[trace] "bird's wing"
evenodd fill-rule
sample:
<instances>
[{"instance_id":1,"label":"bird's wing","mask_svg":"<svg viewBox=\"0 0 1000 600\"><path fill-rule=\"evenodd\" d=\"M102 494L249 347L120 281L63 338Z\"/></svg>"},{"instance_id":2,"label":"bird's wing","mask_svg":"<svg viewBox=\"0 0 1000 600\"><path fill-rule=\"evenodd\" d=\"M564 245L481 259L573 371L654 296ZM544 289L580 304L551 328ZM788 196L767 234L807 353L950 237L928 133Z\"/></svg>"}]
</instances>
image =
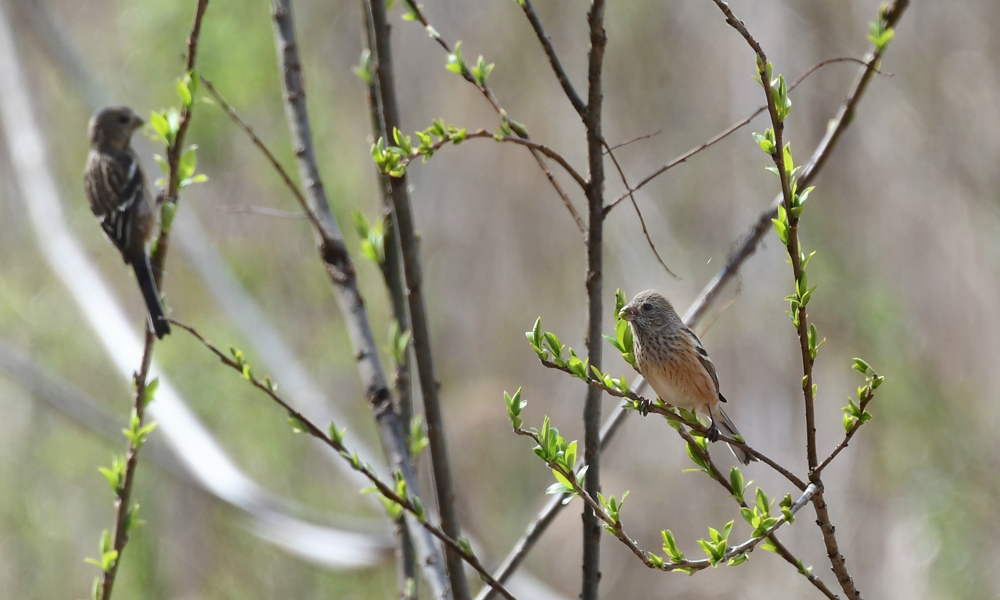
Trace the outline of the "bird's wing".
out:
<instances>
[{"instance_id":1,"label":"bird's wing","mask_svg":"<svg viewBox=\"0 0 1000 600\"><path fill-rule=\"evenodd\" d=\"M92 158L87 180L88 194L92 210L106 233L112 241L123 253L132 248L131 236L134 230L131 222L136 216L135 205L144 201L145 186L143 173L138 161L131 152L117 154L101 153Z\"/></svg>"},{"instance_id":2,"label":"bird's wing","mask_svg":"<svg viewBox=\"0 0 1000 600\"><path fill-rule=\"evenodd\" d=\"M714 383L716 392L719 393L720 400L725 401L720 392L720 386L716 370L713 363L709 357L707 352L697 335L688 327L684 327L683 331L690 339L693 345L700 363L708 373Z\"/></svg>"}]
</instances>

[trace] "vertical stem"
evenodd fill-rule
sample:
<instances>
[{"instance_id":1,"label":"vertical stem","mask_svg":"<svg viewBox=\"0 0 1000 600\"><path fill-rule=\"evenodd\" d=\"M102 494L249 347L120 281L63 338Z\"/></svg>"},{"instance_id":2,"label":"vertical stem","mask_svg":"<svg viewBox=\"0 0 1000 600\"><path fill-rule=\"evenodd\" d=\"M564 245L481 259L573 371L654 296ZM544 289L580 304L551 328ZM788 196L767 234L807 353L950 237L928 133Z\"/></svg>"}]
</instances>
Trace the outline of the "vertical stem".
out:
<instances>
[{"instance_id":1,"label":"vertical stem","mask_svg":"<svg viewBox=\"0 0 1000 600\"><path fill-rule=\"evenodd\" d=\"M321 257L331 279L337 300L345 317L345 325L353 347L364 389L377 423L382 444L392 469L399 472L405 481L410 495L420 498L420 490L410 459L403 429L392 406L392 398L376 348L371 326L357 282L352 259L344 243L340 228L330 208L319 172L307 109L305 88L294 25L291 0L273 0L272 15L287 118L302 182L309 200L307 211L316 227ZM432 598L451 599L451 589L441 560L440 547L413 517L407 517L406 521L419 557L419 565Z\"/></svg>"},{"instance_id":2,"label":"vertical stem","mask_svg":"<svg viewBox=\"0 0 1000 600\"><path fill-rule=\"evenodd\" d=\"M131 510L131 496L137 470L139 447L130 441L127 449L125 471L115 505L116 515L112 537L114 549L118 552L118 556L101 580L100 599L110 600L121 557L129 538L129 518ZM172 145L167 151L168 179L167 198L177 202L179 187L178 164L183 153L184 139L191 120L190 108L182 107L180 123ZM135 390L133 409L141 428L144 424L145 403L144 398L156 335L147 327L140 369L135 374ZM198 0L193 23L187 42L186 73L194 68L202 22L209 0ZM163 290L163 276L170 235L169 229L162 229L159 234L155 251L151 257L153 276L158 290Z\"/></svg>"},{"instance_id":3,"label":"vertical stem","mask_svg":"<svg viewBox=\"0 0 1000 600\"><path fill-rule=\"evenodd\" d=\"M602 105L603 100L602 73L606 36L604 25L604 0L594 0L588 15L591 48L589 57L588 80L589 90L585 122L587 139L589 175L586 191L588 203L587 268L586 285L588 297L588 325L586 346L591 365L601 369L602 359L602 287L603 281L602 264L604 207L603 202L604 175L603 162ZM600 461L601 391L594 387L588 387L584 411L584 460L588 468L584 485L585 491L595 499L600 491ZM583 515L583 529L582 600L596 600L599 596L601 523L591 508L586 506Z\"/></svg>"},{"instance_id":4,"label":"vertical stem","mask_svg":"<svg viewBox=\"0 0 1000 600\"><path fill-rule=\"evenodd\" d=\"M424 406L433 475L441 519L442 530L453 539L460 539L461 532L445 435L444 421L438 391L439 386L434 365L426 309L422 289L422 271L419 255L419 248L405 176L393 180L383 179L389 190L405 280L414 353ZM372 47L379 98L382 108L381 118L387 138L399 124L398 104L395 90L384 2L365 1L372 17L372 30L375 38ZM446 547L446 561L452 592L457 600L471 600L471 593L461 556L451 548Z\"/></svg>"},{"instance_id":5,"label":"vertical stem","mask_svg":"<svg viewBox=\"0 0 1000 600\"><path fill-rule=\"evenodd\" d=\"M395 97L391 47L389 40L390 31L383 4L373 8L371 1L363 1L362 6L365 19L368 46L374 70L374 77L369 85L369 101L374 135L388 140L392 128L399 127L400 119L395 101L388 107L382 97ZM398 232L395 215L393 195L407 193L405 185L396 185L390 176L381 173L383 203L385 207L384 232L384 260L380 266L391 299L393 314L401 332L409 331L410 326ZM416 560L411 537L401 519L396 522L397 548L397 565L401 599L410 600L414 597L406 592L409 582L416 578ZM402 424L409 425L413 416L409 354L407 350L401 363L396 365L394 384L397 394L396 411Z\"/></svg>"}]
</instances>

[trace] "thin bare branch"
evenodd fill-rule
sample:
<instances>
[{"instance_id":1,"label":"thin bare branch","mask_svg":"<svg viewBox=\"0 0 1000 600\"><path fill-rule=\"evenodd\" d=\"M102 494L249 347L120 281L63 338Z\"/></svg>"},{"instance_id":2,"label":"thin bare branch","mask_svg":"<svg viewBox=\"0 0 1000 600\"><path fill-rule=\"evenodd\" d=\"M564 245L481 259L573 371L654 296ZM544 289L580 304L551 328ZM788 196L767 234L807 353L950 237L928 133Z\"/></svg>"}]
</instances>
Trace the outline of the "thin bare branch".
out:
<instances>
[{"instance_id":1,"label":"thin bare branch","mask_svg":"<svg viewBox=\"0 0 1000 600\"><path fill-rule=\"evenodd\" d=\"M660 265L666 272L675 278L679 278L664 262L657 251L648 231L645 221L638 206L633 193L629 192L629 197L640 222L646 241ZM626 176L611 147L604 141L605 151L612 160L626 189L631 189Z\"/></svg>"},{"instance_id":2,"label":"thin bare branch","mask_svg":"<svg viewBox=\"0 0 1000 600\"><path fill-rule=\"evenodd\" d=\"M237 214L241 213L258 215L282 219L295 220L303 220L309 218L305 215L298 212L292 212L260 206L242 205L222 205L215 207L216 211L223 213L230 213Z\"/></svg>"},{"instance_id":3,"label":"thin bare branch","mask_svg":"<svg viewBox=\"0 0 1000 600\"><path fill-rule=\"evenodd\" d=\"M657 131L639 136L633 138L617 144L611 146L607 151L608 152L621 148L636 142L652 138L661 134L663 130L657 130Z\"/></svg>"},{"instance_id":4,"label":"thin bare branch","mask_svg":"<svg viewBox=\"0 0 1000 600\"><path fill-rule=\"evenodd\" d=\"M607 207L608 212L632 193L639 190L661 174L686 161L696 154L721 141L736 131L747 125L760 114L767 110L767 105L758 108L748 116L706 141L665 164L639 182L634 188L630 188ZM846 62L858 63L878 74L886 75L873 66L873 63L850 57L838 57L821 61L810 67L793 83L788 88L789 93L817 70L828 65ZM619 145L623 145L655 135L660 132L630 140Z\"/></svg>"},{"instance_id":5,"label":"thin bare branch","mask_svg":"<svg viewBox=\"0 0 1000 600\"><path fill-rule=\"evenodd\" d=\"M572 85L567 74L563 68L549 36L539 18L530 0L520 0L520 4L547 56L555 74L567 97L580 117L586 121L587 107Z\"/></svg>"},{"instance_id":6,"label":"thin bare branch","mask_svg":"<svg viewBox=\"0 0 1000 600\"><path fill-rule=\"evenodd\" d=\"M225 99L215 87L212 82L201 75L199 79L219 105L230 117L250 138L253 144L263 153L265 157L279 175L286 186L297 200L316 231L320 232L324 231L320 218L314 211L300 189L293 181L288 173L263 141L257 135L254 130Z\"/></svg>"}]
</instances>

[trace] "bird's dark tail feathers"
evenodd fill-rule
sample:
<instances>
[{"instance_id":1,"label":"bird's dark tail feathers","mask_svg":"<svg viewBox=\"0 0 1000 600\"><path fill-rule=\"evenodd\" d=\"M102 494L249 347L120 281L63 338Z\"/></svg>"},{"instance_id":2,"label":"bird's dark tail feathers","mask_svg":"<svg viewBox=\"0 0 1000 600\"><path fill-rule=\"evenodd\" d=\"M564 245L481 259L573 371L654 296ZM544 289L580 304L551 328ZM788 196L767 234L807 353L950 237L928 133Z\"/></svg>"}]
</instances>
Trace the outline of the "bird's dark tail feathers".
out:
<instances>
[{"instance_id":1,"label":"bird's dark tail feathers","mask_svg":"<svg viewBox=\"0 0 1000 600\"><path fill-rule=\"evenodd\" d=\"M148 255L143 252L132 254L128 258L133 268L143 296L147 309L150 323L156 336L161 339L171 332L169 323L165 320L165 316Z\"/></svg>"},{"instance_id":2,"label":"bird's dark tail feathers","mask_svg":"<svg viewBox=\"0 0 1000 600\"><path fill-rule=\"evenodd\" d=\"M715 422L719 429L729 437L734 438L738 436L742 439L741 435L731 420L721 407L717 406L712 412L713 416L719 417ZM746 465L753 461L757 461L757 458L749 454L742 449L733 445L729 445L730 449L736 458L742 463Z\"/></svg>"}]
</instances>

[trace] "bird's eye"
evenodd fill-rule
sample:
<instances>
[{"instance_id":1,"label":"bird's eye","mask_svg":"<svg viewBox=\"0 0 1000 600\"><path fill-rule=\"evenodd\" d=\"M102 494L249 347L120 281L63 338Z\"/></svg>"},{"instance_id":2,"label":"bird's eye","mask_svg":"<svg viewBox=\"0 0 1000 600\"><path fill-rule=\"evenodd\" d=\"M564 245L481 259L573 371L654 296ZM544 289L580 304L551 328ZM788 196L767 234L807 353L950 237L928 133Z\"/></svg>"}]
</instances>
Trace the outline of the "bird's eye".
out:
<instances>
[{"instance_id":1,"label":"bird's eye","mask_svg":"<svg viewBox=\"0 0 1000 600\"><path fill-rule=\"evenodd\" d=\"M653 308L652 304L649 302L643 302L641 306L641 310L644 312L650 312Z\"/></svg>"},{"instance_id":2,"label":"bird's eye","mask_svg":"<svg viewBox=\"0 0 1000 600\"><path fill-rule=\"evenodd\" d=\"M120 124L128 124L131 120L129 116L124 114L120 116L119 116L118 120Z\"/></svg>"}]
</instances>

